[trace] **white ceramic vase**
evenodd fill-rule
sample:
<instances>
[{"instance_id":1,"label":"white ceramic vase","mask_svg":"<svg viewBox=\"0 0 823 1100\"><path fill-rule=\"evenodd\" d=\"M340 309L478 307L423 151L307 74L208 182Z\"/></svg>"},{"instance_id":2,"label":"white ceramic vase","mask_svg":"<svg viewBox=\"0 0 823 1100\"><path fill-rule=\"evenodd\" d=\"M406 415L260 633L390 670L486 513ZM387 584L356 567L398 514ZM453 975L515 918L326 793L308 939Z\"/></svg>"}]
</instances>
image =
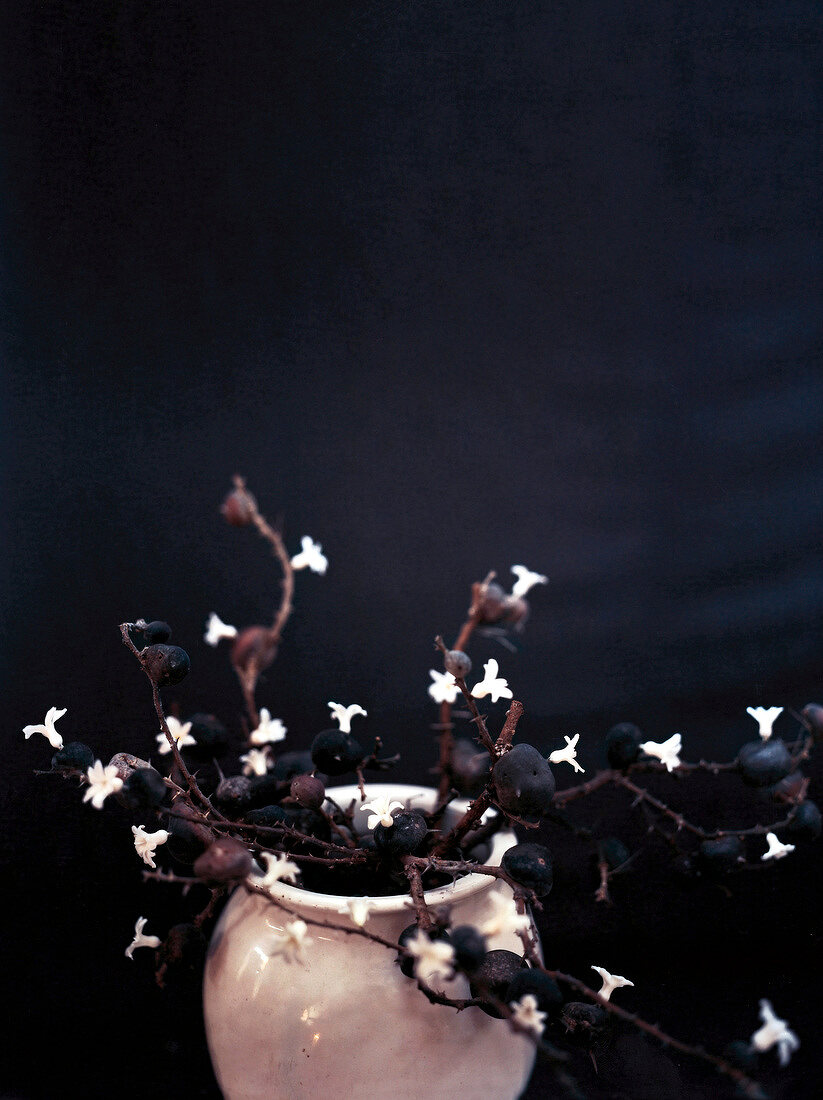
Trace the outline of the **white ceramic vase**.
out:
<instances>
[{"instance_id":1,"label":"white ceramic vase","mask_svg":"<svg viewBox=\"0 0 823 1100\"><path fill-rule=\"evenodd\" d=\"M524 1089L534 1064L534 1047L527 1039L513 1033L505 1021L493 1019L476 1007L461 1011L431 1004L411 980L401 974L394 952L362 937L310 926L308 934L313 942L303 951L305 963L280 955L268 956L260 946L295 918L241 887L234 892L218 923L209 948L204 977L204 1011L209 1047L218 1082L226 1100L352 1100L356 1097L389 1097L393 1100L452 1100L459 1096L482 1097L486 1100L514 1100ZM451 905L453 925L482 923L491 909L490 894L509 888L490 876L469 875L448 886L426 892L427 905ZM298 915L354 928L344 896L313 893L279 882L274 894ZM407 894L373 899L366 928L393 942L414 919ZM370 798L385 793L411 807L429 810L435 805L435 790L400 784L368 784ZM496 833L488 863L498 865L506 849L517 842L512 831ZM489 949L507 949L522 954L522 943L514 933L489 938ZM339 787L328 792L341 805L359 797L357 787ZM461 976L446 984L446 990L454 997L469 996L467 981ZM447 826L464 811L466 803L450 806ZM354 827L364 833L366 813L358 809Z\"/></svg>"}]
</instances>

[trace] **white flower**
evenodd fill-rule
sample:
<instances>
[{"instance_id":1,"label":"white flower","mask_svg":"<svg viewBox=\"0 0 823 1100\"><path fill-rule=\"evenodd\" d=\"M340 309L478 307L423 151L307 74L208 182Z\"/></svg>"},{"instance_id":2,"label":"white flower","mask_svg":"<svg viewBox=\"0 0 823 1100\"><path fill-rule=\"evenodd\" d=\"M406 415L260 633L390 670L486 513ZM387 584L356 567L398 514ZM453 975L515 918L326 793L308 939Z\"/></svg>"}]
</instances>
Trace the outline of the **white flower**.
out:
<instances>
[{"instance_id":1,"label":"white flower","mask_svg":"<svg viewBox=\"0 0 823 1100\"><path fill-rule=\"evenodd\" d=\"M238 632L236 627L226 624L222 621L216 613L211 613L206 625L206 633L203 640L212 647L216 647L221 639L232 639L236 637Z\"/></svg>"},{"instance_id":2,"label":"white flower","mask_svg":"<svg viewBox=\"0 0 823 1100\"><path fill-rule=\"evenodd\" d=\"M492 913L479 928L484 936L489 937L529 930L531 926L530 917L525 913L521 914L517 912L516 905L513 896L506 896L502 893L494 892L489 895L488 899L492 909Z\"/></svg>"},{"instance_id":3,"label":"white flower","mask_svg":"<svg viewBox=\"0 0 823 1100\"><path fill-rule=\"evenodd\" d=\"M356 897L348 900L346 905L337 910L342 915L348 915L357 926L362 927L364 926L371 912L371 899L367 897Z\"/></svg>"},{"instance_id":4,"label":"white flower","mask_svg":"<svg viewBox=\"0 0 823 1100\"><path fill-rule=\"evenodd\" d=\"M261 949L265 955L273 956L282 954L288 963L295 960L305 964L304 948L312 945L313 940L307 936L309 926L303 921L298 919L289 922L285 925L282 931L278 931L267 937L261 944Z\"/></svg>"},{"instance_id":5,"label":"white flower","mask_svg":"<svg viewBox=\"0 0 823 1100\"><path fill-rule=\"evenodd\" d=\"M329 702L328 705L332 713L332 719L338 723L341 731L347 733L351 733L351 720L356 715L367 716L367 712L360 706L356 704L352 704L347 707L334 702Z\"/></svg>"},{"instance_id":6,"label":"white flower","mask_svg":"<svg viewBox=\"0 0 823 1100\"><path fill-rule=\"evenodd\" d=\"M48 740L52 747L58 750L63 750L63 737L55 730L55 722L67 713L67 708L61 709L51 707L48 711L43 724L28 725L22 729L27 740L35 733L42 733Z\"/></svg>"},{"instance_id":7,"label":"white flower","mask_svg":"<svg viewBox=\"0 0 823 1100\"><path fill-rule=\"evenodd\" d=\"M562 749L553 751L549 757L549 761L554 764L562 762L567 762L573 767L576 772L584 772L585 769L577 762L576 755L576 746L580 735L576 734L572 739L565 735L566 747Z\"/></svg>"},{"instance_id":8,"label":"white flower","mask_svg":"<svg viewBox=\"0 0 823 1100\"><path fill-rule=\"evenodd\" d=\"M524 565L513 565L511 570L518 578L513 587L511 595L514 597L524 597L532 587L538 584L547 584L549 579L545 576L529 570Z\"/></svg>"},{"instance_id":9,"label":"white flower","mask_svg":"<svg viewBox=\"0 0 823 1100\"><path fill-rule=\"evenodd\" d=\"M435 702L453 704L462 693L452 673L429 669L433 682L428 688L428 693Z\"/></svg>"},{"instance_id":10,"label":"white flower","mask_svg":"<svg viewBox=\"0 0 823 1100\"><path fill-rule=\"evenodd\" d=\"M244 755L240 756L240 760L243 765L243 774L247 776L261 776L266 775L269 768L270 762L269 754L267 749L252 748Z\"/></svg>"},{"instance_id":11,"label":"white flower","mask_svg":"<svg viewBox=\"0 0 823 1100\"><path fill-rule=\"evenodd\" d=\"M146 832L144 826L132 826L132 830L136 852L150 868L157 869L154 860L154 853L157 847L167 842L170 834L167 830L161 829L151 833Z\"/></svg>"},{"instance_id":12,"label":"white flower","mask_svg":"<svg viewBox=\"0 0 823 1100\"><path fill-rule=\"evenodd\" d=\"M249 880L253 885L268 890L277 882L284 881L295 883L300 871L298 865L288 859L286 855L263 852L260 857L266 865L266 871L262 876L252 875Z\"/></svg>"},{"instance_id":13,"label":"white flower","mask_svg":"<svg viewBox=\"0 0 823 1100\"><path fill-rule=\"evenodd\" d=\"M633 987L634 983L624 977L617 975L613 975L603 968L598 966L590 967L599 974L603 983L599 993L604 1000L608 1001L612 993L615 989L627 986Z\"/></svg>"},{"instance_id":14,"label":"white flower","mask_svg":"<svg viewBox=\"0 0 823 1100\"><path fill-rule=\"evenodd\" d=\"M544 1030L547 1014L538 1010L538 999L532 994L525 994L519 1002L512 1002L510 1006L513 1011L512 1017L516 1023L539 1036Z\"/></svg>"},{"instance_id":15,"label":"white flower","mask_svg":"<svg viewBox=\"0 0 823 1100\"><path fill-rule=\"evenodd\" d=\"M254 745L260 745L279 742L285 738L287 730L281 719L272 719L269 710L261 707L258 727L250 734L250 742Z\"/></svg>"},{"instance_id":16,"label":"white flower","mask_svg":"<svg viewBox=\"0 0 823 1100\"><path fill-rule=\"evenodd\" d=\"M496 659L492 658L484 664L484 679L477 684L471 691L471 695L476 698L482 698L491 694L491 702L497 702L499 698L513 698L512 692L509 688L506 679L498 676L498 663Z\"/></svg>"},{"instance_id":17,"label":"white flower","mask_svg":"<svg viewBox=\"0 0 823 1100\"><path fill-rule=\"evenodd\" d=\"M132 942L125 951L126 958L133 959L133 952L138 948L143 947L156 948L160 946L162 942L159 937L152 935L147 936L143 934L143 929L148 919L144 917L141 917L136 921L134 938Z\"/></svg>"},{"instance_id":18,"label":"white flower","mask_svg":"<svg viewBox=\"0 0 823 1100\"><path fill-rule=\"evenodd\" d=\"M403 803L396 800L390 800L389 795L381 795L361 806L363 810L372 811L367 820L367 827L372 831L379 823L387 828L393 825L392 811L396 809L402 809Z\"/></svg>"},{"instance_id":19,"label":"white flower","mask_svg":"<svg viewBox=\"0 0 823 1100\"><path fill-rule=\"evenodd\" d=\"M768 850L761 856L761 860L782 859L791 852L795 850L795 846L790 844L785 844L779 841L775 833L769 832L766 836L768 846Z\"/></svg>"},{"instance_id":20,"label":"white flower","mask_svg":"<svg viewBox=\"0 0 823 1100\"><path fill-rule=\"evenodd\" d=\"M752 1035L750 1042L752 1047L760 1052L764 1052L777 1044L780 1066L785 1067L788 1063L792 1053L798 1049L800 1045L799 1040L795 1033L788 1029L786 1021L780 1019L775 1015L770 1001L763 999L759 1002L760 1009L759 1013L763 1026Z\"/></svg>"},{"instance_id":21,"label":"white flower","mask_svg":"<svg viewBox=\"0 0 823 1100\"><path fill-rule=\"evenodd\" d=\"M100 760L96 760L94 764L87 769L88 787L84 795L83 802L91 800L94 808L102 809L104 800L110 795L120 790L123 785L123 780L119 778L115 764L104 767Z\"/></svg>"},{"instance_id":22,"label":"white flower","mask_svg":"<svg viewBox=\"0 0 823 1100\"><path fill-rule=\"evenodd\" d=\"M292 569L299 570L307 567L317 574L325 574L329 560L322 554L322 545L315 543L309 536L301 537L302 550L291 558Z\"/></svg>"},{"instance_id":23,"label":"white flower","mask_svg":"<svg viewBox=\"0 0 823 1100\"><path fill-rule=\"evenodd\" d=\"M681 734L677 733L673 735L663 743L657 743L650 741L640 744L640 749L648 755L658 758L665 766L667 771L670 772L680 765L679 755L681 751Z\"/></svg>"},{"instance_id":24,"label":"white flower","mask_svg":"<svg viewBox=\"0 0 823 1100\"><path fill-rule=\"evenodd\" d=\"M773 724L776 719L783 711L783 707L775 707L767 708L759 707L755 708L751 707L747 707L747 713L757 721L759 726L759 735L764 741L771 738Z\"/></svg>"},{"instance_id":25,"label":"white flower","mask_svg":"<svg viewBox=\"0 0 823 1100\"><path fill-rule=\"evenodd\" d=\"M416 978L428 986L435 982L449 980L453 973L455 955L453 946L441 940L433 940L420 928L415 935L406 942L405 947L414 958L414 973Z\"/></svg>"},{"instance_id":26,"label":"white flower","mask_svg":"<svg viewBox=\"0 0 823 1100\"><path fill-rule=\"evenodd\" d=\"M165 719L170 733L178 748L196 744L194 737L190 735L191 721L183 723L173 716L169 715ZM157 736L158 750L161 755L170 754L172 750L165 733L161 731Z\"/></svg>"}]
</instances>

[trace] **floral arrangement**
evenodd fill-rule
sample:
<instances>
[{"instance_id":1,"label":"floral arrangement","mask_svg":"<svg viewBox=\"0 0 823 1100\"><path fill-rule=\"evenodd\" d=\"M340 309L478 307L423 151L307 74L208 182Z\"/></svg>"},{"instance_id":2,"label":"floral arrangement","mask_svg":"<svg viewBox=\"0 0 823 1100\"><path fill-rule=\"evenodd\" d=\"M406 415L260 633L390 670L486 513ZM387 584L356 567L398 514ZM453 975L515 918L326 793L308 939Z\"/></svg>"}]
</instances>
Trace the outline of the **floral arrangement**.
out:
<instances>
[{"instance_id":1,"label":"floral arrangement","mask_svg":"<svg viewBox=\"0 0 823 1100\"><path fill-rule=\"evenodd\" d=\"M256 703L261 674L273 663L292 610L296 572L326 573L328 562L321 546L305 536L297 553L289 556L281 533L266 520L240 477L221 508L229 525L254 528L273 550L282 572L282 594L271 624L237 629L211 614L204 639L211 647L227 643L246 709L243 733L232 736L214 715L195 714L186 720L165 712L160 692L186 678L190 657L171 641L171 628L161 621L121 623L120 636L149 681L158 724L156 764L123 750L105 764L82 742L65 743L57 726L68 710L50 707L43 723L24 727L26 739L40 733L54 750L50 774L78 781L90 806L101 811L117 801L130 817L136 855L145 865L144 878L205 890L209 899L194 919L174 926L163 937L145 931L149 919L139 916L126 957L145 947L155 952L157 982L162 986L180 970L202 967L208 931L234 888L256 893L284 913L282 932L273 932L265 950L300 966L313 950L312 926L341 927L295 915L271 890L280 881L341 896L341 912L352 918L343 931L365 937L396 953L400 971L431 1002L453 1010L475 1009L506 1020L513 1030L527 1036L554 1068L559 1086L572 1095L576 1086L566 1069L569 1043L595 1044L614 1027L635 1028L718 1071L748 1097L763 1095L756 1080L759 1060L773 1055L785 1067L800 1039L764 997L749 1037L730 1041L720 1054L686 1043L620 1006L620 991L634 982L593 963L600 988L543 963L533 916L553 887L552 857L548 847L525 839L509 848L498 867L486 864L494 831L515 826L525 836L545 820L588 837L597 857L596 904L609 904L612 879L630 870L635 858L616 837L597 838L571 821L565 808L608 785L627 791L648 825L648 836L661 840L674 861L717 879L782 860L821 835L821 812L810 798L802 766L823 734L823 707L812 703L796 716L798 731L788 743L772 734L783 707L747 708L759 731L731 762L685 762L680 732L659 743L646 739L631 722L614 726L604 738L608 767L579 783L578 733L547 756L516 737L523 709L495 659L487 660L479 677L467 652L474 631L490 632L504 644L527 623L530 590L547 583L547 577L515 564L512 592L505 592L492 574L472 585L469 612L450 647L439 635L435 641L442 667L430 669L429 697L438 707L438 798L433 810L424 812L375 790L370 777L390 769L399 757L386 754L379 736L367 745L361 735L369 713L360 703L328 702L333 726L316 734L308 751L277 751L288 734L283 722ZM706 829L644 787L643 775L714 776L731 771L756 793L768 792L768 821L745 829ZM469 873L494 877L507 885L483 925L453 925L448 907L429 907L425 892ZM372 898L407 893L414 919L394 944L368 930ZM347 775L356 778L360 798L341 806L328 794L328 779ZM523 952L487 951L486 938L502 931L516 933ZM468 979L471 997L455 999L442 988L458 972ZM446 811L459 798L469 799L453 826L445 827ZM356 808L367 813L365 833L353 827ZM218 760L235 758L240 768L225 775Z\"/></svg>"}]
</instances>

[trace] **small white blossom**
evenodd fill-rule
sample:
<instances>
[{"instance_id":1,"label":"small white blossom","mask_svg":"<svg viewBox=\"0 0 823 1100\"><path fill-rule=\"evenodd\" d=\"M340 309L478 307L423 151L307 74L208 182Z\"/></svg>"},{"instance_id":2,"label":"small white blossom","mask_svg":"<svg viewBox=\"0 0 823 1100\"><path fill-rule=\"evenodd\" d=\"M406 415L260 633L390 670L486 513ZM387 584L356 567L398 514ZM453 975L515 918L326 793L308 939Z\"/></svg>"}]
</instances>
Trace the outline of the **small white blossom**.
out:
<instances>
[{"instance_id":1,"label":"small white blossom","mask_svg":"<svg viewBox=\"0 0 823 1100\"><path fill-rule=\"evenodd\" d=\"M763 999L759 1002L760 1010L760 1016L763 1026L752 1035L750 1042L752 1047L759 1052L764 1052L777 1044L780 1066L785 1067L788 1063L792 1053L798 1049L800 1045L797 1035L787 1027L787 1022L778 1018L775 1014L770 1001Z\"/></svg>"},{"instance_id":2,"label":"small white blossom","mask_svg":"<svg viewBox=\"0 0 823 1100\"><path fill-rule=\"evenodd\" d=\"M223 622L216 613L211 613L206 625L206 633L203 640L212 647L216 647L221 639L232 639L236 637L238 633L237 628Z\"/></svg>"},{"instance_id":3,"label":"small white blossom","mask_svg":"<svg viewBox=\"0 0 823 1100\"><path fill-rule=\"evenodd\" d=\"M289 922L285 925L282 931L274 932L261 943L261 949L267 956L283 955L287 962L298 961L305 964L304 948L312 945L313 941L308 935L308 925L303 921L298 919Z\"/></svg>"},{"instance_id":4,"label":"small white blossom","mask_svg":"<svg viewBox=\"0 0 823 1100\"><path fill-rule=\"evenodd\" d=\"M348 900L346 905L337 910L342 915L348 915L357 926L362 927L364 926L371 912L371 899L367 897L356 897Z\"/></svg>"},{"instance_id":5,"label":"small white blossom","mask_svg":"<svg viewBox=\"0 0 823 1100\"><path fill-rule=\"evenodd\" d=\"M154 853L157 847L167 842L170 834L167 830L161 829L151 833L146 832L144 826L132 826L132 830L136 852L150 868L157 869L154 860Z\"/></svg>"},{"instance_id":6,"label":"small white blossom","mask_svg":"<svg viewBox=\"0 0 823 1100\"><path fill-rule=\"evenodd\" d=\"M768 850L761 857L762 861L773 859L781 859L790 853L795 850L795 846L790 844L785 844L780 841L774 832L769 832L766 836L768 846Z\"/></svg>"},{"instance_id":7,"label":"small white blossom","mask_svg":"<svg viewBox=\"0 0 823 1100\"><path fill-rule=\"evenodd\" d=\"M133 959L133 951L141 947L156 948L160 946L162 941L159 937L152 935L143 935L143 929L148 919L144 917L141 917L136 921L134 938L132 942L125 951L126 958Z\"/></svg>"},{"instance_id":8,"label":"small white blossom","mask_svg":"<svg viewBox=\"0 0 823 1100\"><path fill-rule=\"evenodd\" d=\"M507 896L501 893L495 892L489 895L488 900L492 910L491 914L480 927L480 931L484 936L489 937L529 930L532 924L527 913L518 913L514 899L511 895Z\"/></svg>"},{"instance_id":9,"label":"small white blossom","mask_svg":"<svg viewBox=\"0 0 823 1100\"><path fill-rule=\"evenodd\" d=\"M484 664L484 678L471 690L471 695L476 698L483 698L491 694L491 702L496 702L501 698L511 699L513 696L506 679L498 676L499 665L496 659L492 658Z\"/></svg>"},{"instance_id":10,"label":"small white blossom","mask_svg":"<svg viewBox=\"0 0 823 1100\"><path fill-rule=\"evenodd\" d=\"M639 746L641 750L648 755L658 758L664 765L669 773L680 764L679 755L681 751L681 734L677 733L673 735L663 743L657 743L650 741L643 743Z\"/></svg>"},{"instance_id":11,"label":"small white blossom","mask_svg":"<svg viewBox=\"0 0 823 1100\"><path fill-rule=\"evenodd\" d=\"M364 803L361 808L368 811L372 811L367 820L367 827L372 831L379 823L387 828L392 826L393 822L392 814L395 809L402 809L403 803L397 800L391 800L388 795L381 795L368 802Z\"/></svg>"},{"instance_id":12,"label":"small white blossom","mask_svg":"<svg viewBox=\"0 0 823 1100\"><path fill-rule=\"evenodd\" d=\"M250 741L252 745L260 745L279 742L285 738L287 730L281 719L272 719L269 709L261 708L258 727L250 734Z\"/></svg>"},{"instance_id":13,"label":"small white blossom","mask_svg":"<svg viewBox=\"0 0 823 1100\"><path fill-rule=\"evenodd\" d=\"M604 968L597 966L590 967L599 974L603 983L599 993L604 1000L608 1001L612 993L615 989L627 986L633 987L634 983L624 977L617 975L613 975Z\"/></svg>"},{"instance_id":14,"label":"small white blossom","mask_svg":"<svg viewBox=\"0 0 823 1100\"><path fill-rule=\"evenodd\" d=\"M299 570L307 567L317 574L325 574L328 564L328 560L322 552L322 546L316 543L308 536L303 536L301 540L301 551L291 558L292 569Z\"/></svg>"},{"instance_id":15,"label":"small white blossom","mask_svg":"<svg viewBox=\"0 0 823 1100\"><path fill-rule=\"evenodd\" d=\"M190 734L192 722L181 723L178 719L170 715L165 718L170 733L178 748L181 749L186 746L195 745L196 741ZM159 753L163 755L170 754L172 750L165 733L161 731L156 737Z\"/></svg>"},{"instance_id":16,"label":"small white blossom","mask_svg":"<svg viewBox=\"0 0 823 1100\"><path fill-rule=\"evenodd\" d=\"M524 565L513 565L511 570L518 578L513 587L511 595L514 597L524 597L534 585L548 583L548 577L529 570Z\"/></svg>"},{"instance_id":17,"label":"small white blossom","mask_svg":"<svg viewBox=\"0 0 823 1100\"><path fill-rule=\"evenodd\" d=\"M63 739L60 733L56 731L55 722L67 713L67 708L61 709L52 706L48 711L43 724L28 725L22 729L27 740L35 733L41 733L47 738L51 746L58 750L63 750Z\"/></svg>"},{"instance_id":18,"label":"small white blossom","mask_svg":"<svg viewBox=\"0 0 823 1100\"><path fill-rule=\"evenodd\" d=\"M249 881L255 886L268 890L278 882L286 881L294 884L300 872L298 865L288 859L286 855L263 852L260 857L266 865L266 871L262 876L256 875L250 876Z\"/></svg>"},{"instance_id":19,"label":"small white blossom","mask_svg":"<svg viewBox=\"0 0 823 1100\"><path fill-rule=\"evenodd\" d=\"M252 748L245 754L239 757L243 766L242 770L244 775L249 776L261 776L266 775L271 763L267 749Z\"/></svg>"},{"instance_id":20,"label":"small white blossom","mask_svg":"<svg viewBox=\"0 0 823 1100\"><path fill-rule=\"evenodd\" d=\"M433 682L428 688L428 693L435 702L453 704L462 693L452 673L429 669Z\"/></svg>"},{"instance_id":21,"label":"small white blossom","mask_svg":"<svg viewBox=\"0 0 823 1100\"><path fill-rule=\"evenodd\" d=\"M450 979L453 973L455 957L454 948L451 944L441 940L433 940L420 928L415 935L406 942L405 947L415 959L414 966L415 977L424 984L431 987L432 983Z\"/></svg>"},{"instance_id":22,"label":"small white blossom","mask_svg":"<svg viewBox=\"0 0 823 1100\"><path fill-rule=\"evenodd\" d=\"M101 760L96 760L94 764L87 769L88 786L83 798L83 802L91 800L94 808L102 809L104 800L110 795L115 793L121 789L124 781L118 777L116 765L103 766Z\"/></svg>"},{"instance_id":23,"label":"small white blossom","mask_svg":"<svg viewBox=\"0 0 823 1100\"><path fill-rule=\"evenodd\" d=\"M328 705L331 711L332 719L337 722L341 731L347 733L351 733L351 720L356 715L367 716L367 711L357 704L353 704L346 706L333 702L329 702Z\"/></svg>"},{"instance_id":24,"label":"small white blossom","mask_svg":"<svg viewBox=\"0 0 823 1100\"><path fill-rule=\"evenodd\" d=\"M772 730L773 724L776 719L783 711L783 707L775 707L767 708L759 707L755 708L751 707L747 707L747 713L757 721L759 726L759 735L764 741L769 739L772 735Z\"/></svg>"},{"instance_id":25,"label":"small white blossom","mask_svg":"<svg viewBox=\"0 0 823 1100\"><path fill-rule=\"evenodd\" d=\"M538 1010L538 999L532 994L525 994L519 1002L512 1002L510 1006L513 1011L512 1018L518 1024L539 1036L543 1033L547 1014Z\"/></svg>"},{"instance_id":26,"label":"small white blossom","mask_svg":"<svg viewBox=\"0 0 823 1100\"><path fill-rule=\"evenodd\" d=\"M576 753L576 746L580 735L576 734L572 739L565 735L566 747L562 749L553 751L549 757L549 761L554 764L565 762L570 764L576 772L584 772L585 769L577 762Z\"/></svg>"}]
</instances>

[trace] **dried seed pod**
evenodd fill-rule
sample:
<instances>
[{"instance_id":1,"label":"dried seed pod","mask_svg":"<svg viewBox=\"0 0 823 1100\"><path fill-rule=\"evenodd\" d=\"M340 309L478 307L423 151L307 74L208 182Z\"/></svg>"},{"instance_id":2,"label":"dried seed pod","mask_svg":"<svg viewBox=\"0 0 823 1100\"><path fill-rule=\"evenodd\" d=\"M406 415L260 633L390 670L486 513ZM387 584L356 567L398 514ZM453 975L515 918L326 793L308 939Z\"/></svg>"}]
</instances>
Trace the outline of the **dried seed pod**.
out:
<instances>
[{"instance_id":1,"label":"dried seed pod","mask_svg":"<svg viewBox=\"0 0 823 1100\"><path fill-rule=\"evenodd\" d=\"M235 489L227 495L222 504L220 511L228 523L233 526L240 527L246 526L252 522L256 503L251 494L244 490Z\"/></svg>"},{"instance_id":2,"label":"dried seed pod","mask_svg":"<svg viewBox=\"0 0 823 1100\"><path fill-rule=\"evenodd\" d=\"M311 775L300 775L291 780L290 793L302 807L314 810L320 810L325 800L325 786L321 780Z\"/></svg>"},{"instance_id":3,"label":"dried seed pod","mask_svg":"<svg viewBox=\"0 0 823 1100\"><path fill-rule=\"evenodd\" d=\"M139 658L144 669L151 680L160 687L175 685L182 681L188 673L190 668L190 660L188 655L181 647L162 644L156 644L148 647L140 653Z\"/></svg>"},{"instance_id":4,"label":"dried seed pod","mask_svg":"<svg viewBox=\"0 0 823 1100\"><path fill-rule=\"evenodd\" d=\"M214 883L224 883L243 879L252 871L252 857L245 845L232 837L222 837L212 843L196 860L193 868L195 875L207 882Z\"/></svg>"}]
</instances>

